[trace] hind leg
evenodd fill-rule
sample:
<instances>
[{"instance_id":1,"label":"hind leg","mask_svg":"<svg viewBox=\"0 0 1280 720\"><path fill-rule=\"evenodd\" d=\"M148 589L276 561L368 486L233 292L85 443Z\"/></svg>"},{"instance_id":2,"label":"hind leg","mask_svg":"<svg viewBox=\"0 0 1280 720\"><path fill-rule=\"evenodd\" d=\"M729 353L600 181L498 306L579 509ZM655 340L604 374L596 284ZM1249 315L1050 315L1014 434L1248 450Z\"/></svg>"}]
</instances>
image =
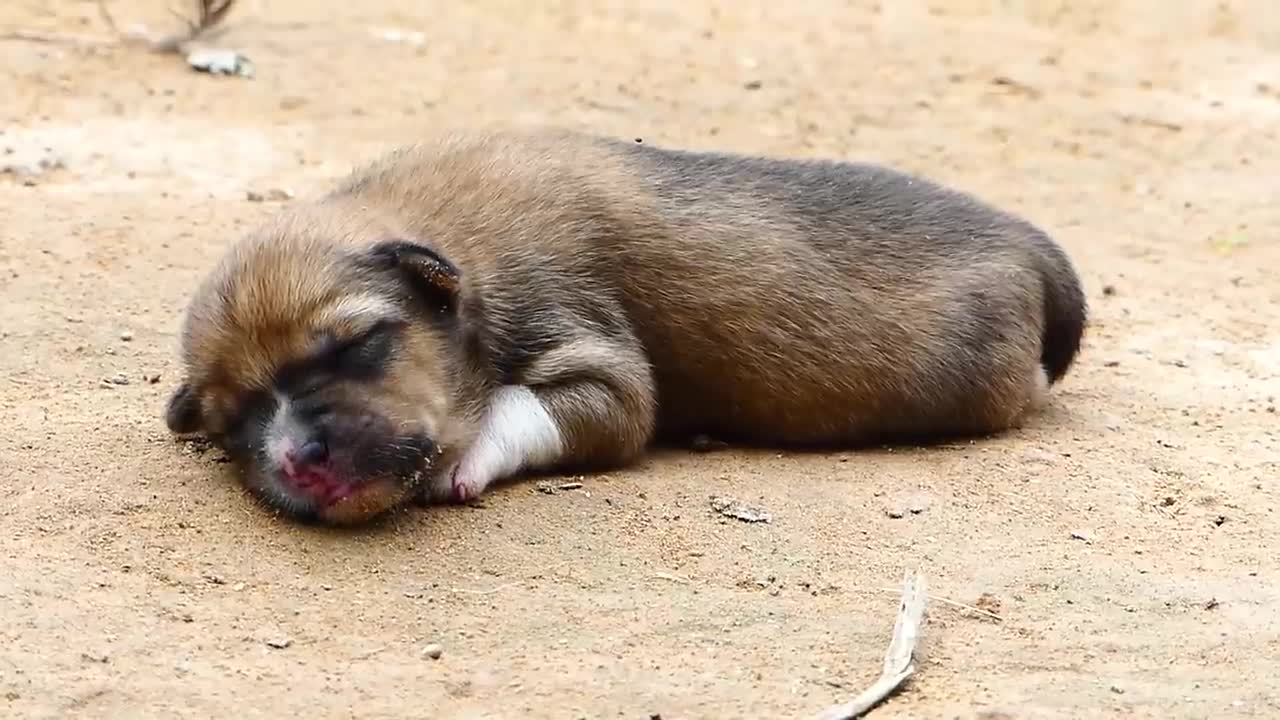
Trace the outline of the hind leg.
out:
<instances>
[{"instance_id":1,"label":"hind leg","mask_svg":"<svg viewBox=\"0 0 1280 720\"><path fill-rule=\"evenodd\" d=\"M1008 374L1008 380L993 388L983 418L988 432L996 433L1024 426L1032 418L1048 403L1049 385L1046 371L1038 361Z\"/></svg>"}]
</instances>

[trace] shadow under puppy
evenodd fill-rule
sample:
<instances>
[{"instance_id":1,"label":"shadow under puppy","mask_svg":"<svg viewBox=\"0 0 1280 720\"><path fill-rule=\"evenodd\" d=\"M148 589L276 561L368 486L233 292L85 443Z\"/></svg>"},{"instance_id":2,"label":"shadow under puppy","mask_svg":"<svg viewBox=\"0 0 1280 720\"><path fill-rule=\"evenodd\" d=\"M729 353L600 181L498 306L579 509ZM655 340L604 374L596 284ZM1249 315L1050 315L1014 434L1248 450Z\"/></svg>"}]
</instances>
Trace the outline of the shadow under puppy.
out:
<instances>
[{"instance_id":1,"label":"shadow under puppy","mask_svg":"<svg viewBox=\"0 0 1280 720\"><path fill-rule=\"evenodd\" d=\"M1085 300L1075 271L1060 247L1033 225L938 184L873 165L681 151L559 130L457 134L399 150L356 172L326 197L291 205L231 249L194 294L181 333L185 377L169 401L166 424L177 434L203 433L227 451L255 496L291 517L334 523L363 522L415 496L436 501L473 499L494 481L529 471L598 470L632 462L654 441L701 434L743 444L801 447L854 446L896 439L993 433L1016 425L1072 365L1086 322Z\"/></svg>"}]
</instances>

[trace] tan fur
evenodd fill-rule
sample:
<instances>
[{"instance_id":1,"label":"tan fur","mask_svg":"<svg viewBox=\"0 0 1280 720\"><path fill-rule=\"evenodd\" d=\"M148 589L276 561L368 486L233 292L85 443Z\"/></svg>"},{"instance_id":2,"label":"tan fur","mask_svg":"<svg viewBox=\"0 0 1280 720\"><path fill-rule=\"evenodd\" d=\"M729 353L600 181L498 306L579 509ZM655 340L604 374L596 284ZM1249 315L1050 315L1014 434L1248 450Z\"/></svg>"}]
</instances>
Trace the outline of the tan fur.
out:
<instances>
[{"instance_id":1,"label":"tan fur","mask_svg":"<svg viewBox=\"0 0 1280 720\"><path fill-rule=\"evenodd\" d=\"M359 390L358 403L397 426L418 429L441 446L441 458L427 472L451 465L473 437L488 394L503 383L529 386L547 408L566 442L559 467L608 467L634 460L652 440L703 433L739 442L791 446L855 445L898 437L988 433L1010 428L1044 399L1046 361L1064 373L1078 343L1085 310L1071 266L1036 228L957 193L868 167L777 169L728 156L723 165L702 170L701 160L563 131L455 135L399 151L356 173L336 191L313 202L296 204L231 251L193 299L183 339L189 387L201 411L200 428L217 433L247 388L269 387L279 368L309 353L323 332L346 338L389 316L407 322L383 376ZM391 239L427 245L461 271L456 277L427 267L420 276L429 288L458 297L459 331L446 333L405 305L403 286L388 275L352 273L362 254ZM330 513L332 521L359 521L401 500L392 493ZM830 185L821 172L835 172L849 210L815 196ZM785 171L817 189L791 197Z\"/></svg>"}]
</instances>

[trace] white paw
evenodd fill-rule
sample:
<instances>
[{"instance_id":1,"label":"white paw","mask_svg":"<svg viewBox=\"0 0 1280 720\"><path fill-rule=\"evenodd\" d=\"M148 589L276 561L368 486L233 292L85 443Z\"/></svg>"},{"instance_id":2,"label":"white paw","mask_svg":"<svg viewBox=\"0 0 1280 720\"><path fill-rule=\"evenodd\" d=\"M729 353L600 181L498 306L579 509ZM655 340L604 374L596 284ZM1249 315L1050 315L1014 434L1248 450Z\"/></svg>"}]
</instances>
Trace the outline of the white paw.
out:
<instances>
[{"instance_id":1,"label":"white paw","mask_svg":"<svg viewBox=\"0 0 1280 720\"><path fill-rule=\"evenodd\" d=\"M495 478L474 463L468 463L469 456L456 466L450 474L450 497L454 502L463 503L473 500L480 496L483 492Z\"/></svg>"},{"instance_id":2,"label":"white paw","mask_svg":"<svg viewBox=\"0 0 1280 720\"><path fill-rule=\"evenodd\" d=\"M433 478L425 494L433 501L467 502L478 497L494 482L511 476L523 470L541 467L558 459L564 449L558 428L536 395L526 387L508 386L496 391L476 438L456 465Z\"/></svg>"}]
</instances>

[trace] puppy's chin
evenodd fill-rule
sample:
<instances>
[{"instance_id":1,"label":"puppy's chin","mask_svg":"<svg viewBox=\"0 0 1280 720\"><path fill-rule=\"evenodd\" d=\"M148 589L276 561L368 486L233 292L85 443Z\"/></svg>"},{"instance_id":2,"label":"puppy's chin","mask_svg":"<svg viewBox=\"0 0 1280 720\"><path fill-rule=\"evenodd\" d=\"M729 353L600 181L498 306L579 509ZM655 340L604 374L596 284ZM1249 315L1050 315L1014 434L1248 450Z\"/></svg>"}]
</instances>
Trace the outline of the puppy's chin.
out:
<instances>
[{"instance_id":1,"label":"puppy's chin","mask_svg":"<svg viewBox=\"0 0 1280 720\"><path fill-rule=\"evenodd\" d=\"M249 471L248 489L265 505L296 521L307 523L348 526L367 523L406 503L420 485L421 472L408 477L382 476L349 480L331 479L322 491L313 486L302 488L280 473L267 473L254 469Z\"/></svg>"},{"instance_id":2,"label":"puppy's chin","mask_svg":"<svg viewBox=\"0 0 1280 720\"><path fill-rule=\"evenodd\" d=\"M368 522L403 503L410 496L405 484L391 480L376 480L364 484L354 489L351 493L320 509L316 513L317 519L325 523L336 525L356 525Z\"/></svg>"}]
</instances>

